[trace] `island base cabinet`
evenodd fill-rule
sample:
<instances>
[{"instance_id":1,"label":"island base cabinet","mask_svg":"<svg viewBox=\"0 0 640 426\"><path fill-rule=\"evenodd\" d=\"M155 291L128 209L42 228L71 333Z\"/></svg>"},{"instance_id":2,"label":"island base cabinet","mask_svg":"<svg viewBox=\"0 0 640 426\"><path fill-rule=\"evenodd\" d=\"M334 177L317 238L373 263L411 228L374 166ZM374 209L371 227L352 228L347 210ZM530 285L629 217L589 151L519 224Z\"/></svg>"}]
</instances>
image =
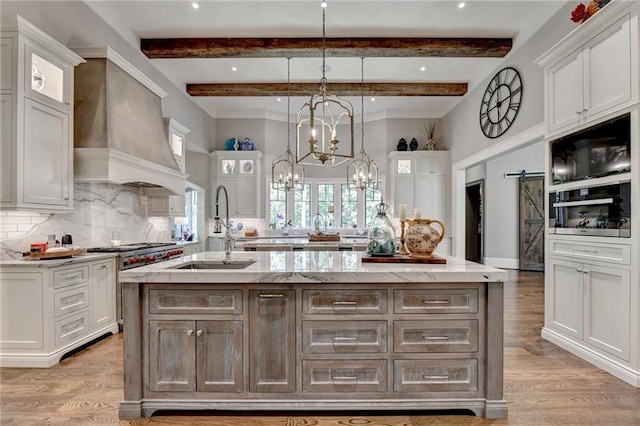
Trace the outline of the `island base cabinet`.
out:
<instances>
[{"instance_id":1,"label":"island base cabinet","mask_svg":"<svg viewBox=\"0 0 640 426\"><path fill-rule=\"evenodd\" d=\"M249 297L250 309L250 350L251 354L250 365L251 379L250 384L252 392L295 392L295 293L290 290L278 290L276 291L250 291Z\"/></svg>"}]
</instances>

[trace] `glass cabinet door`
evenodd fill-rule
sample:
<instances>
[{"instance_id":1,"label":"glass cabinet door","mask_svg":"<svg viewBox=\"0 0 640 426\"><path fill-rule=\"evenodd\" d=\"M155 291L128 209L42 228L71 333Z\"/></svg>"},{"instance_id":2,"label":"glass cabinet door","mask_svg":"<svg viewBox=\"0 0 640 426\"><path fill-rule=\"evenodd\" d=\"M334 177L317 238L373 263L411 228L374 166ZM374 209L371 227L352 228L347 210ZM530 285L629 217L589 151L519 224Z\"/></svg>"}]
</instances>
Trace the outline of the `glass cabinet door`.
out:
<instances>
[{"instance_id":1,"label":"glass cabinet door","mask_svg":"<svg viewBox=\"0 0 640 426\"><path fill-rule=\"evenodd\" d=\"M51 59L28 44L26 45L25 68L25 91L28 96L55 108L69 111L69 85L70 83L68 67L57 62Z\"/></svg>"}]
</instances>

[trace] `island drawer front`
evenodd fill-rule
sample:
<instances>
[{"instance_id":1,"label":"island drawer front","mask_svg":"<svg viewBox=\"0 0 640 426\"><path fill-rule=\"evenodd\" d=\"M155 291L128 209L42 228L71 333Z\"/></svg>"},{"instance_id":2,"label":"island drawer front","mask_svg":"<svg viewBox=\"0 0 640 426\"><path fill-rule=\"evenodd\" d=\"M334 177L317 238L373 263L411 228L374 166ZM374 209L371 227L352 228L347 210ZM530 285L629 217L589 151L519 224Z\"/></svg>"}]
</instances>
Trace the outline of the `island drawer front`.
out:
<instances>
[{"instance_id":1,"label":"island drawer front","mask_svg":"<svg viewBox=\"0 0 640 426\"><path fill-rule=\"evenodd\" d=\"M394 360L394 392L436 392L459 391L478 391L478 359L440 359L418 360Z\"/></svg>"},{"instance_id":2,"label":"island drawer front","mask_svg":"<svg viewBox=\"0 0 640 426\"><path fill-rule=\"evenodd\" d=\"M153 314L219 314L223 315L227 314L242 314L243 310L242 299L242 290L223 290L201 289L151 289L149 292L149 311Z\"/></svg>"},{"instance_id":3,"label":"island drawer front","mask_svg":"<svg viewBox=\"0 0 640 426\"><path fill-rule=\"evenodd\" d=\"M303 353L380 353L387 352L387 321L351 321L347 322L337 321L303 321Z\"/></svg>"},{"instance_id":4,"label":"island drawer front","mask_svg":"<svg viewBox=\"0 0 640 426\"><path fill-rule=\"evenodd\" d=\"M627 265L631 263L631 245L600 243L590 242L587 244L562 240L550 239L549 244L549 255L568 257L575 259L598 261Z\"/></svg>"},{"instance_id":5,"label":"island drawer front","mask_svg":"<svg viewBox=\"0 0 640 426\"><path fill-rule=\"evenodd\" d=\"M303 293L303 314L382 314L387 313L387 290L371 289L373 290L305 290Z\"/></svg>"},{"instance_id":6,"label":"island drawer front","mask_svg":"<svg viewBox=\"0 0 640 426\"><path fill-rule=\"evenodd\" d=\"M83 283L87 283L89 280L89 266L82 266L62 270L54 271L53 275L54 279L54 289L61 288L67 286Z\"/></svg>"},{"instance_id":7,"label":"island drawer front","mask_svg":"<svg viewBox=\"0 0 640 426\"><path fill-rule=\"evenodd\" d=\"M387 375L386 360L356 360L352 361L346 360L303 360L303 392L335 392L342 393L365 392L387 392Z\"/></svg>"},{"instance_id":8,"label":"island drawer front","mask_svg":"<svg viewBox=\"0 0 640 426\"><path fill-rule=\"evenodd\" d=\"M469 314L478 312L478 290L473 288L467 289L434 289L412 290L396 290L394 294L394 312L397 314L427 314L431 313L438 314Z\"/></svg>"},{"instance_id":9,"label":"island drawer front","mask_svg":"<svg viewBox=\"0 0 640 426\"><path fill-rule=\"evenodd\" d=\"M55 338L54 336L55 345L58 346L67 342L75 340L88 333L90 329L90 314L89 310L85 310L85 311L78 313L66 318L56 321L54 326Z\"/></svg>"},{"instance_id":10,"label":"island drawer front","mask_svg":"<svg viewBox=\"0 0 640 426\"><path fill-rule=\"evenodd\" d=\"M394 352L401 352L437 353L446 352L464 353L477 352L478 348L478 320L427 320L425 321L394 321Z\"/></svg>"},{"instance_id":11,"label":"island drawer front","mask_svg":"<svg viewBox=\"0 0 640 426\"><path fill-rule=\"evenodd\" d=\"M61 291L54 294L54 316L57 317L84 309L89 307L89 286L82 286L69 290Z\"/></svg>"}]
</instances>

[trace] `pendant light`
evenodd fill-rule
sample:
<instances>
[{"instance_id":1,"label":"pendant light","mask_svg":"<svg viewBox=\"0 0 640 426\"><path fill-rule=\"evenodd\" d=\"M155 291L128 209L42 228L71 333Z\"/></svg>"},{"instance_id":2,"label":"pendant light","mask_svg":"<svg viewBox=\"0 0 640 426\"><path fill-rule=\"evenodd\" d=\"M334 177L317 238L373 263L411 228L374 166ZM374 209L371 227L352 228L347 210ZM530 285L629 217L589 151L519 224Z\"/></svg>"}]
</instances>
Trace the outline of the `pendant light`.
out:
<instances>
[{"instance_id":1,"label":"pendant light","mask_svg":"<svg viewBox=\"0 0 640 426\"><path fill-rule=\"evenodd\" d=\"M295 160L290 147L290 58L287 58L287 146L285 151L281 156L276 158L272 163L272 175L271 182L272 188L286 191L295 190L302 190L304 186L304 169L300 166L296 165Z\"/></svg>"},{"instance_id":2,"label":"pendant light","mask_svg":"<svg viewBox=\"0 0 640 426\"><path fill-rule=\"evenodd\" d=\"M361 150L347 165L347 183L350 189L359 189L363 191L369 189L378 190L378 168L376 162L368 156L364 148L364 135L365 131L364 114L364 56L361 59L361 108L362 112L361 135Z\"/></svg>"},{"instance_id":3,"label":"pendant light","mask_svg":"<svg viewBox=\"0 0 640 426\"><path fill-rule=\"evenodd\" d=\"M326 30L325 10L327 5L324 0L321 4L322 8L322 77L318 91L312 94L309 101L303 105L297 115L296 150L296 159L297 163L316 166L336 166L354 157L353 122L353 107L350 102L330 93L327 88L326 71L326 42L325 38Z\"/></svg>"}]
</instances>

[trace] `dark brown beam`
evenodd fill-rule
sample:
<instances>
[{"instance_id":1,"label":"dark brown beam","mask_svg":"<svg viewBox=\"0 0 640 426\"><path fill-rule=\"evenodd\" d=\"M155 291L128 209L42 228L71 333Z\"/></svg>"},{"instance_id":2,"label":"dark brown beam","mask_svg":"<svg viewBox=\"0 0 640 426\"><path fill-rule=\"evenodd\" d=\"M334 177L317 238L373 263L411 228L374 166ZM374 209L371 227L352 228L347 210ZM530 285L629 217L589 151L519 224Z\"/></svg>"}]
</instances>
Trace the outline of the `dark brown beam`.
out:
<instances>
[{"instance_id":1,"label":"dark brown beam","mask_svg":"<svg viewBox=\"0 0 640 426\"><path fill-rule=\"evenodd\" d=\"M287 83L244 83L222 84L187 84L187 92L192 96L288 96L308 96L319 89L319 82L314 83L291 83L289 92ZM364 83L364 96L463 96L467 91L467 83ZM362 92L361 83L328 83L327 87L330 93L342 96L360 96Z\"/></svg>"},{"instance_id":2,"label":"dark brown beam","mask_svg":"<svg viewBox=\"0 0 640 426\"><path fill-rule=\"evenodd\" d=\"M141 39L141 51L150 59L169 58L225 58L318 57L322 56L322 38L167 38L165 39ZM512 48L512 38L331 38L326 40L326 57L504 57Z\"/></svg>"}]
</instances>

